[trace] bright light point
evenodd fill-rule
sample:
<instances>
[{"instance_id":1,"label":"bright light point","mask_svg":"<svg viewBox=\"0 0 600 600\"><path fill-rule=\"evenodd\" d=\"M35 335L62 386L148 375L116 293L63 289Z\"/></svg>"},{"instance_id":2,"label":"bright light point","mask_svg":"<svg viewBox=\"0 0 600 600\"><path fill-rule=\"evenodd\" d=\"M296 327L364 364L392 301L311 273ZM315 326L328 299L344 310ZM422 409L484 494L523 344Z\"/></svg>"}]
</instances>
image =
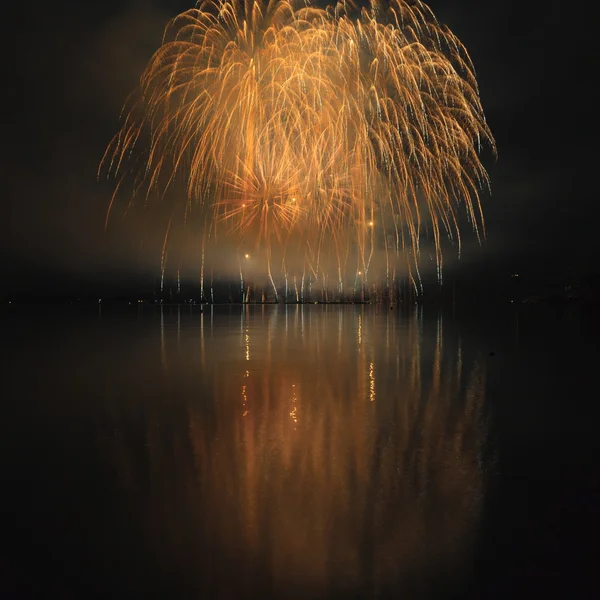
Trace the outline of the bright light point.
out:
<instances>
[{"instance_id":1,"label":"bright light point","mask_svg":"<svg viewBox=\"0 0 600 600\"><path fill-rule=\"evenodd\" d=\"M245 258L248 259L249 259L250 255L249 254L245 254Z\"/></svg>"},{"instance_id":2,"label":"bright light point","mask_svg":"<svg viewBox=\"0 0 600 600\"><path fill-rule=\"evenodd\" d=\"M290 200L294 203L296 202L296 198L295 197Z\"/></svg>"},{"instance_id":3,"label":"bright light point","mask_svg":"<svg viewBox=\"0 0 600 600\"><path fill-rule=\"evenodd\" d=\"M242 203L242 207L246 207L246 206L245 202L243 205Z\"/></svg>"},{"instance_id":4,"label":"bright light point","mask_svg":"<svg viewBox=\"0 0 600 600\"><path fill-rule=\"evenodd\" d=\"M368 225L371 227L374 225L373 221L370 221Z\"/></svg>"},{"instance_id":5,"label":"bright light point","mask_svg":"<svg viewBox=\"0 0 600 600\"><path fill-rule=\"evenodd\" d=\"M361 275L363 273L360 271L358 271L358 275Z\"/></svg>"}]
</instances>

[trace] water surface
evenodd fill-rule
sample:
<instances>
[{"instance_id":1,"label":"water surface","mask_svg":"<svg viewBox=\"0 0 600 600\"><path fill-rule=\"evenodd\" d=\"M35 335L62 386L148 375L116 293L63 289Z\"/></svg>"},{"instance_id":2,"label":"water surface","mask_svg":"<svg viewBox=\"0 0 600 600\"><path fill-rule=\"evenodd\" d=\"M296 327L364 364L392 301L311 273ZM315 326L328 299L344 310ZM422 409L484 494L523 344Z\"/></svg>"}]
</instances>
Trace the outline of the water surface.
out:
<instances>
[{"instance_id":1,"label":"water surface","mask_svg":"<svg viewBox=\"0 0 600 600\"><path fill-rule=\"evenodd\" d=\"M148 307L116 310L21 309L3 316L9 367L4 431L11 562L10 592L18 597L59 592L66 596L251 598L504 597L515 587L552 590L569 579L571 586L581 583L585 562L582 539L593 520L598 493L597 478L578 466L595 447L592 427L582 413L585 386L593 382L597 353L592 331L579 318L566 314L507 314L472 317L413 309L403 312L367 306L234 306L230 307Z\"/></svg>"}]
</instances>

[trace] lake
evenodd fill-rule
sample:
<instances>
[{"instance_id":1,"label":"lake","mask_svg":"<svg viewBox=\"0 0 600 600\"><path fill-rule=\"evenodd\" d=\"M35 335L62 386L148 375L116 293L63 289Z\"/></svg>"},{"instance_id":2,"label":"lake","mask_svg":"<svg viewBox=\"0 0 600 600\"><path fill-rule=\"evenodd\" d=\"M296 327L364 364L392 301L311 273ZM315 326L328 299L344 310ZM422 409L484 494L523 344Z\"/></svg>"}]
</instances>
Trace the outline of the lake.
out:
<instances>
[{"instance_id":1,"label":"lake","mask_svg":"<svg viewBox=\"0 0 600 600\"><path fill-rule=\"evenodd\" d=\"M600 494L598 463L598 319L561 308L521 307L477 313L412 307L303 305L265 306L144 307L18 307L2 311L4 382L2 452L5 570L2 587L4 597L59 597L264 598L425 598L590 597L593 563L589 548L596 545Z\"/></svg>"}]
</instances>

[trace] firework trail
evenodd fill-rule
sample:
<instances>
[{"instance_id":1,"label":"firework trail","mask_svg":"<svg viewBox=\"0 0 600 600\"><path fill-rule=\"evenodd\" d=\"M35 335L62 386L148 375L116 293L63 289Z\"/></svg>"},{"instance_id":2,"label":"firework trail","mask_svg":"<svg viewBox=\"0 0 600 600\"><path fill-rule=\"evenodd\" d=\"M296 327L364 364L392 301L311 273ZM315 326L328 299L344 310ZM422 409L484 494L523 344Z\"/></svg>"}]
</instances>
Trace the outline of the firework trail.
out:
<instances>
[{"instance_id":1,"label":"firework trail","mask_svg":"<svg viewBox=\"0 0 600 600\"><path fill-rule=\"evenodd\" d=\"M107 148L100 169L119 180L112 204L125 183L133 183L131 198L164 195L181 175L187 188L184 219L194 207L203 215L203 258L227 239L241 257L249 251L262 258L277 295L277 273L286 279L304 276L326 287L331 280L340 294L359 275L363 286L375 276L389 285L390 273L405 271L417 286L421 241L427 237L435 245L435 261L441 274L443 234L460 249L459 216L464 211L478 236L484 233L479 191L490 185L479 155L483 143L496 148L482 110L473 66L465 48L448 28L440 24L426 4L401 0L371 1L365 9L346 1L323 9L295 1L208 0L174 18L166 28L163 43L151 59L125 111L122 126Z\"/></svg>"}]
</instances>

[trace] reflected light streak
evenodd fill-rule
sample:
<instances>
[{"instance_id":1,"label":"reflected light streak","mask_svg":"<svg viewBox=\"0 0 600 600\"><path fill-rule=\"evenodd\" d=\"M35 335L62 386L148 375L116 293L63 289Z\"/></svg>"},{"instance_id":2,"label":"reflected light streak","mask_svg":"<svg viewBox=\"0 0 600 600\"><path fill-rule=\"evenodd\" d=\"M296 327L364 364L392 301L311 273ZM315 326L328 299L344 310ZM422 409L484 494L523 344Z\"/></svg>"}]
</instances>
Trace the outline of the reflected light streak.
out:
<instances>
[{"instance_id":1,"label":"reflected light streak","mask_svg":"<svg viewBox=\"0 0 600 600\"><path fill-rule=\"evenodd\" d=\"M290 415L295 424L296 423L298 422L297 414L298 412L297 401L297 394L296 385L292 383L292 410L290 413ZM295 426L294 428L294 432L296 430Z\"/></svg>"},{"instance_id":2,"label":"reflected light streak","mask_svg":"<svg viewBox=\"0 0 600 600\"><path fill-rule=\"evenodd\" d=\"M369 398L371 402L375 401L375 366L372 361L369 365Z\"/></svg>"},{"instance_id":3,"label":"reflected light streak","mask_svg":"<svg viewBox=\"0 0 600 600\"><path fill-rule=\"evenodd\" d=\"M437 328L422 328L419 318L381 320L367 310L357 319L369 344L369 352L359 352L353 317L342 332L346 342L338 346L339 319L326 320L325 313L314 309L309 319L290 318L287 325L270 317L268 327L260 326L261 311L247 311L245 336L252 334L254 351L252 378L247 367L247 354L239 352L235 336L205 339L208 356L228 356L227 369L207 365L196 374L201 395L185 405L185 416L173 405L162 422L150 406L141 413L154 432L151 445L144 450L160 489L148 494L145 526L162 557L180 552L176 532L184 526L191 557L224 556L223 563L240 566L233 581L229 569L213 576L234 587L232 592L245 597L258 576L284 597L287 586L298 586L308 597L323 596L323 590L359 590L365 598L391 584L400 595L403 583L416 576L426 583L438 571L467 569L477 532L485 486L483 461L485 370ZM119 460L131 461L136 454L120 436ZM393 359L385 361L387 337L396 345ZM173 386L178 380L177 361L172 359L169 374ZM144 490L143 468L129 485ZM376 404L363 401L366 388L370 397ZM297 314L310 309L295 307Z\"/></svg>"}]
</instances>

